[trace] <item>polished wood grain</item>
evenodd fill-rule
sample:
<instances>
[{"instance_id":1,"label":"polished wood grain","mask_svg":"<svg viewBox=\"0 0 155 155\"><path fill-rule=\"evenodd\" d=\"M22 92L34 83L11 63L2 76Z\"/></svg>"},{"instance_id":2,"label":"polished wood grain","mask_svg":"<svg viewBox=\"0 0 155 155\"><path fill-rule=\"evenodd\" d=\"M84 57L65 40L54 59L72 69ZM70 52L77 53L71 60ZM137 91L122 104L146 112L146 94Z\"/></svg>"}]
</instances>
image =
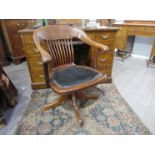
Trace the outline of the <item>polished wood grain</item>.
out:
<instances>
[{"instance_id":1,"label":"polished wood grain","mask_svg":"<svg viewBox=\"0 0 155 155\"><path fill-rule=\"evenodd\" d=\"M74 62L74 57L72 39L62 39L60 40L52 41L48 41L47 43L51 53L50 53L53 57L53 63L54 61L53 67L60 65L69 63Z\"/></svg>"},{"instance_id":2,"label":"polished wood grain","mask_svg":"<svg viewBox=\"0 0 155 155\"><path fill-rule=\"evenodd\" d=\"M82 92L76 92L76 96L81 99L87 100L90 99L95 100L99 98L99 96L97 95L87 95Z\"/></svg>"},{"instance_id":3,"label":"polished wood grain","mask_svg":"<svg viewBox=\"0 0 155 155\"><path fill-rule=\"evenodd\" d=\"M132 50L131 46L133 46L133 41L131 45L130 43L130 47L128 47L129 43L129 38L127 37L132 36L136 36L136 35L140 36L155 37L155 21L149 21L151 22L143 21L127 21L124 23L115 23L111 24L115 27L119 27L120 28L120 32L119 30L116 37L116 46L114 46L122 51L122 57L121 55L122 60L126 58L125 53L125 51L128 51L129 53L129 57L131 54Z\"/></svg>"},{"instance_id":4,"label":"polished wood grain","mask_svg":"<svg viewBox=\"0 0 155 155\"><path fill-rule=\"evenodd\" d=\"M25 28L31 25L32 20L18 19L2 19L1 22L2 30L4 34L4 37L10 53L12 59L14 63L15 64L19 64L22 59L25 58L25 53L23 45L22 40L18 32L18 30L24 29Z\"/></svg>"},{"instance_id":5,"label":"polished wood grain","mask_svg":"<svg viewBox=\"0 0 155 155\"><path fill-rule=\"evenodd\" d=\"M155 21L151 20L126 20L123 22L127 23L140 24L155 24Z\"/></svg>"},{"instance_id":6,"label":"polished wood grain","mask_svg":"<svg viewBox=\"0 0 155 155\"><path fill-rule=\"evenodd\" d=\"M47 111L51 109L52 108L54 108L61 105L63 103L68 99L68 95L61 95L61 96L54 101L55 102L49 103L49 104L44 106L44 111Z\"/></svg>"},{"instance_id":7,"label":"polished wood grain","mask_svg":"<svg viewBox=\"0 0 155 155\"><path fill-rule=\"evenodd\" d=\"M76 104L76 96L74 92L72 95L72 103L76 117L78 123L81 128L83 126L83 122L81 118L80 112L78 106Z\"/></svg>"},{"instance_id":8,"label":"polished wood grain","mask_svg":"<svg viewBox=\"0 0 155 155\"><path fill-rule=\"evenodd\" d=\"M108 49L108 47L101 44L90 39L87 34L79 29L74 27L70 27L66 25L66 26L61 25L57 26L58 25L53 25L53 32L56 32L58 33L53 34L55 35L51 35L50 31L50 27L52 26L46 26L48 27L41 28L35 31L34 36L34 41L37 47L41 54L43 61L43 63L47 63L51 61L51 58L48 52L47 52L42 48L37 40L39 40L39 36L40 37L43 39L54 40L58 40L63 38L66 39L78 38L79 39L85 43L91 46L98 48L103 51L107 51ZM60 30L60 33L57 32L57 31ZM36 35L38 31L39 31L38 35ZM61 29L64 29L62 32ZM96 65L95 63L94 65ZM47 33L44 33L45 32Z\"/></svg>"},{"instance_id":9,"label":"polished wood grain","mask_svg":"<svg viewBox=\"0 0 155 155\"><path fill-rule=\"evenodd\" d=\"M47 87L51 86L52 89L57 93L61 95L60 98L55 101L44 106L44 110L48 110L55 107L60 105L68 98L67 95L71 96L72 100L72 104L74 109L78 124L81 126L83 125L83 122L81 118L79 110L76 104L76 92L89 88L105 81L107 77L107 75L87 66L79 66L84 69L88 69L93 71L97 73L97 74L93 79L71 86L63 87L59 85L54 81L57 80L53 78L52 74L61 70L64 70L70 67L73 67L78 66L74 64L74 58L73 39L76 38L91 46L92 46L98 49L94 58L95 60L93 66L95 69L98 65L96 64L99 54L103 53L108 51L108 47L104 45L94 41L83 31L77 28L69 26L63 25L51 25L53 26L48 26L35 30L33 36L35 44L41 55L44 68L44 74ZM40 45L43 39L46 43L47 41L48 49L50 51L47 51ZM78 96L82 97L86 99L90 98L91 99L96 99L96 96L91 96L93 97L83 95L81 92ZM48 69L48 64L52 64L52 72L50 73ZM37 70L35 67L35 71Z\"/></svg>"},{"instance_id":10,"label":"polished wood grain","mask_svg":"<svg viewBox=\"0 0 155 155\"><path fill-rule=\"evenodd\" d=\"M118 28L110 27L102 27L100 28L82 28L86 33L92 40L97 40L99 43L104 44L108 46L108 52L107 52L104 54L100 54L99 53L97 61L95 58L98 52L98 49L95 47L91 47L88 54L88 58L90 63L90 66L93 66L95 63L97 68L100 72L107 74L108 77L107 78L105 82L106 83L111 83L112 81L112 77L111 79L112 74L112 70L114 54L115 42L115 37L118 30ZM24 49L25 47L26 57L27 57L29 70L33 70L30 68L37 68L35 67L42 68L43 70L43 65L40 65L39 61L41 60L41 56L34 43L33 39L33 35L34 29L30 29L29 28L21 30L19 32L21 35L23 41ZM45 78L43 83L43 81L38 82L36 75L33 75L31 76L36 77L36 82L34 77L31 85L33 89L37 89L44 88L48 87L45 84ZM79 44L79 46L82 42L79 40L72 40L74 45ZM44 43L44 49L49 52L47 45L47 44ZM62 50L65 50L62 45ZM35 74L32 72L30 72L30 74ZM62 44L63 45L61 41L60 44ZM39 85L40 83L40 87Z\"/></svg>"}]
</instances>

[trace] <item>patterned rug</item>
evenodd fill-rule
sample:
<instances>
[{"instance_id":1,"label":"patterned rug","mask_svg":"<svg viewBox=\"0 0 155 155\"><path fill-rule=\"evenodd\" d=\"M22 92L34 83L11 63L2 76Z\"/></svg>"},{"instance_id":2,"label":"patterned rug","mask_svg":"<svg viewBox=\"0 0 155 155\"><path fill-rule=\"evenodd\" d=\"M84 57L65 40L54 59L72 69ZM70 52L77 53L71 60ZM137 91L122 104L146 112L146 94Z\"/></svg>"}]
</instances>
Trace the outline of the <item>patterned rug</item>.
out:
<instances>
[{"instance_id":1,"label":"patterned rug","mask_svg":"<svg viewBox=\"0 0 155 155\"><path fill-rule=\"evenodd\" d=\"M129 135L138 134L142 135L147 134L151 134L150 132L144 125L129 106L121 96L118 91L113 84L103 84L85 91L85 93L90 94L99 94L99 99L95 100L91 100L85 101L83 100L77 101L78 105L80 108L81 115L84 122L84 126L80 128L77 123L75 115L70 100L66 101L63 105L56 108L48 111L49 112L44 112L42 108L44 104L52 101L58 97L51 89L46 89L33 92L31 98L32 98L27 110L26 111L23 118L20 122L15 134L33 134L42 135L46 134L55 135L97 135L101 134L102 135Z\"/></svg>"}]
</instances>

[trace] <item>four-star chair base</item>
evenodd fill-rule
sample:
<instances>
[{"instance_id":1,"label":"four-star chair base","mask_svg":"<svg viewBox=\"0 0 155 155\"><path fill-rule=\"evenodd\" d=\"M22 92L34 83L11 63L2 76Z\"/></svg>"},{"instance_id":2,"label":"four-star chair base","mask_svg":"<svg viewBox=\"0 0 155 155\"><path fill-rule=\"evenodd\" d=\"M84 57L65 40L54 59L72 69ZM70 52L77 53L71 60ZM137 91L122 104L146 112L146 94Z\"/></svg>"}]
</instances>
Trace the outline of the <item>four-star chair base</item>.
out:
<instances>
[{"instance_id":1,"label":"four-star chair base","mask_svg":"<svg viewBox=\"0 0 155 155\"><path fill-rule=\"evenodd\" d=\"M56 100L51 103L48 103L48 104L44 106L44 111L47 111L53 108L57 108L56 107L61 105L62 104L71 97L72 101L72 105L76 116L77 121L80 127L83 126L83 122L81 118L79 109L76 103L76 98L87 100L90 99L94 99L92 100L98 99L99 96L97 95L87 95L82 92L77 92L72 94L66 95L60 95L60 97L56 99Z\"/></svg>"}]
</instances>

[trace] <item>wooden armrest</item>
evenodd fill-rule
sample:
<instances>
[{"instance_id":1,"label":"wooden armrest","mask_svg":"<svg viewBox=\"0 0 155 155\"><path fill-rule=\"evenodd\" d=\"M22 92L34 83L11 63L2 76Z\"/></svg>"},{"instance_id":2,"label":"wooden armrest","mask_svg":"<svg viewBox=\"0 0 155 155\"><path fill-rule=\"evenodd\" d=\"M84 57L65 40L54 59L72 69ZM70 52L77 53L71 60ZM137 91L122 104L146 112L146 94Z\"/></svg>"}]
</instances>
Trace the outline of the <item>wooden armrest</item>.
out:
<instances>
[{"instance_id":1,"label":"wooden armrest","mask_svg":"<svg viewBox=\"0 0 155 155\"><path fill-rule=\"evenodd\" d=\"M100 49L98 49L98 51L95 55L95 59L94 57L95 61L93 61L93 67L97 69L98 63L99 55L103 53L106 54L108 51L108 49L104 51Z\"/></svg>"},{"instance_id":2,"label":"wooden armrest","mask_svg":"<svg viewBox=\"0 0 155 155\"><path fill-rule=\"evenodd\" d=\"M85 43L89 45L97 48L101 50L102 51L108 51L108 47L102 44L92 40L85 32L82 32L82 35L78 38L80 39Z\"/></svg>"},{"instance_id":3,"label":"wooden armrest","mask_svg":"<svg viewBox=\"0 0 155 155\"><path fill-rule=\"evenodd\" d=\"M109 48L108 47L108 46L102 44L92 40L84 31L82 31L80 37L79 35L79 39L83 41L85 43L89 45L98 49L98 52L92 55L95 57L93 59L95 60L93 60L91 65L92 65L93 68L97 68L97 60L100 54L105 53L107 53Z\"/></svg>"},{"instance_id":4,"label":"wooden armrest","mask_svg":"<svg viewBox=\"0 0 155 155\"><path fill-rule=\"evenodd\" d=\"M91 65L93 66L91 67L97 68L97 61L98 57L101 53L105 53L108 52L108 46L102 44L92 40L84 31L82 31L80 37L79 35L79 39L80 39L85 43L98 49L98 52L94 54L93 53L94 59ZM78 29L77 30L78 32Z\"/></svg>"},{"instance_id":5,"label":"wooden armrest","mask_svg":"<svg viewBox=\"0 0 155 155\"><path fill-rule=\"evenodd\" d=\"M105 55L108 51L108 47L107 50L103 51L102 49L98 49L98 50L94 55L93 53L93 58L91 66L96 69L97 69L98 63L98 59L100 54L104 53Z\"/></svg>"},{"instance_id":6,"label":"wooden armrest","mask_svg":"<svg viewBox=\"0 0 155 155\"><path fill-rule=\"evenodd\" d=\"M46 85L48 87L50 87L50 80L48 71L48 67L49 61L50 63L52 59L49 53L41 47L40 42L41 41L39 37L38 37L36 33L34 33L33 37L35 44L41 55L43 63L44 73Z\"/></svg>"},{"instance_id":7,"label":"wooden armrest","mask_svg":"<svg viewBox=\"0 0 155 155\"><path fill-rule=\"evenodd\" d=\"M40 51L43 63L43 67L45 79L46 85L48 89L50 86L50 80L49 76L48 67L49 61L50 63L52 59L48 52L46 52L42 47L37 49Z\"/></svg>"},{"instance_id":8,"label":"wooden armrest","mask_svg":"<svg viewBox=\"0 0 155 155\"><path fill-rule=\"evenodd\" d=\"M94 43L94 47L98 48L100 53L103 53L108 52L108 48L109 50L108 46L102 44L97 42L93 41Z\"/></svg>"},{"instance_id":9,"label":"wooden armrest","mask_svg":"<svg viewBox=\"0 0 155 155\"><path fill-rule=\"evenodd\" d=\"M33 38L36 46L40 53L42 58L43 64L49 63L51 60L52 59L49 53L41 47L40 42L41 40L39 36L38 37L36 32L34 32Z\"/></svg>"},{"instance_id":10,"label":"wooden armrest","mask_svg":"<svg viewBox=\"0 0 155 155\"><path fill-rule=\"evenodd\" d=\"M43 64L49 63L52 59L49 53L45 50L39 45L38 47L37 45L37 49L38 49L40 53L42 58Z\"/></svg>"},{"instance_id":11,"label":"wooden armrest","mask_svg":"<svg viewBox=\"0 0 155 155\"><path fill-rule=\"evenodd\" d=\"M98 48L98 53L97 51L94 55L93 53L94 59L92 62L92 67L96 69L97 69L98 63L97 64L99 56L99 55L104 53L105 55L108 51L108 46L106 46L97 42L93 41L94 43L94 47Z\"/></svg>"}]
</instances>

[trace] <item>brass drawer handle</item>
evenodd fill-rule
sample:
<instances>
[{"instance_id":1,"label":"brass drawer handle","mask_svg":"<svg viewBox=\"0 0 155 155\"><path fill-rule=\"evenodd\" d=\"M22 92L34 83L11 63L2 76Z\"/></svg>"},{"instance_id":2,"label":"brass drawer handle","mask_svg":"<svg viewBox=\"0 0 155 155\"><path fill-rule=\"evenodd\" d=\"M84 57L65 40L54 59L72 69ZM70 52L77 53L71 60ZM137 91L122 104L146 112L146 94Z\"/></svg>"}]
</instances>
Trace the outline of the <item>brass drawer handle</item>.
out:
<instances>
[{"instance_id":1,"label":"brass drawer handle","mask_svg":"<svg viewBox=\"0 0 155 155\"><path fill-rule=\"evenodd\" d=\"M38 52L40 51L36 48L34 48L33 51Z\"/></svg>"},{"instance_id":2,"label":"brass drawer handle","mask_svg":"<svg viewBox=\"0 0 155 155\"><path fill-rule=\"evenodd\" d=\"M44 78L44 75L41 75L38 77L43 78Z\"/></svg>"},{"instance_id":3,"label":"brass drawer handle","mask_svg":"<svg viewBox=\"0 0 155 155\"><path fill-rule=\"evenodd\" d=\"M42 65L44 63L40 62L37 62L38 65Z\"/></svg>"},{"instance_id":4,"label":"brass drawer handle","mask_svg":"<svg viewBox=\"0 0 155 155\"><path fill-rule=\"evenodd\" d=\"M106 59L107 58L103 58L99 60L103 63L105 63Z\"/></svg>"},{"instance_id":5,"label":"brass drawer handle","mask_svg":"<svg viewBox=\"0 0 155 155\"><path fill-rule=\"evenodd\" d=\"M104 35L100 36L103 38L101 39L108 39L109 38L109 34Z\"/></svg>"}]
</instances>

